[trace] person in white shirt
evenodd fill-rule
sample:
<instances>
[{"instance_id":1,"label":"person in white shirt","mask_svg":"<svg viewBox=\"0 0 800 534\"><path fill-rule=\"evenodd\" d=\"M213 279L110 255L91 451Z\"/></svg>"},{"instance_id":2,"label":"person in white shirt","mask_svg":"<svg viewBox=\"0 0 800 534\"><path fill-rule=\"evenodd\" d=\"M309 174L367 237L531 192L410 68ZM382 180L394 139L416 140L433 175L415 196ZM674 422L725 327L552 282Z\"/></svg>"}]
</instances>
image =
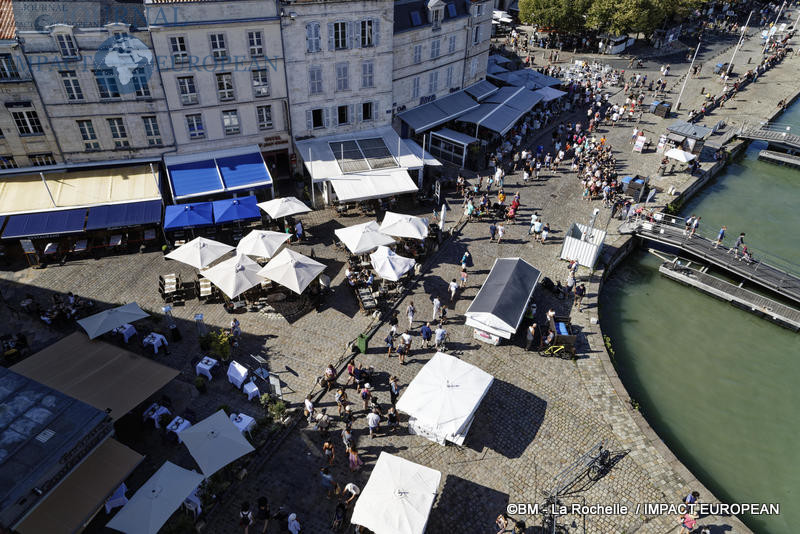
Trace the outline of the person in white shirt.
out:
<instances>
[{"instance_id":1,"label":"person in white shirt","mask_svg":"<svg viewBox=\"0 0 800 534\"><path fill-rule=\"evenodd\" d=\"M437 349L443 348L447 333L445 328L443 326L439 326L435 331L435 345Z\"/></svg>"},{"instance_id":2,"label":"person in white shirt","mask_svg":"<svg viewBox=\"0 0 800 534\"><path fill-rule=\"evenodd\" d=\"M313 421L314 405L311 399L311 395L309 394L304 401L304 406L307 413L306 415L309 421L309 422Z\"/></svg>"},{"instance_id":3,"label":"person in white shirt","mask_svg":"<svg viewBox=\"0 0 800 534\"><path fill-rule=\"evenodd\" d=\"M345 498L349 493L349 497L345 501L345 505L349 505L360 493L360 488L352 482L345 486L344 490Z\"/></svg>"},{"instance_id":4,"label":"person in white shirt","mask_svg":"<svg viewBox=\"0 0 800 534\"><path fill-rule=\"evenodd\" d=\"M433 304L432 321L436 321L438 317L440 308L441 306L441 302L437 295L433 299Z\"/></svg>"},{"instance_id":5,"label":"person in white shirt","mask_svg":"<svg viewBox=\"0 0 800 534\"><path fill-rule=\"evenodd\" d=\"M458 284L454 278L449 284L450 300L451 304L454 303L456 295L458 288Z\"/></svg>"},{"instance_id":6,"label":"person in white shirt","mask_svg":"<svg viewBox=\"0 0 800 534\"><path fill-rule=\"evenodd\" d=\"M366 419L369 427L370 437L374 438L379 428L380 420L380 415L374 410L368 414Z\"/></svg>"}]
</instances>

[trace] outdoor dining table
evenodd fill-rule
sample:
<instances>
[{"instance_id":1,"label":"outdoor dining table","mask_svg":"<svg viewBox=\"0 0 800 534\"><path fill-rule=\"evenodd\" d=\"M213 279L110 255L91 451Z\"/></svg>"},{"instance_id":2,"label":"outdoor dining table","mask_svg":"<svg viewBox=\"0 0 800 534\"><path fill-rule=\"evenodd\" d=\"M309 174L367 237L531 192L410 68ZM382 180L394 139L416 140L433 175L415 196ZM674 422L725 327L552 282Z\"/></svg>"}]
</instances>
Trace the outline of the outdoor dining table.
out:
<instances>
[{"instance_id":1,"label":"outdoor dining table","mask_svg":"<svg viewBox=\"0 0 800 534\"><path fill-rule=\"evenodd\" d=\"M255 420L254 418L242 413L238 414L231 414L230 417L231 420L239 430L243 433L247 432L249 434L251 430L255 427Z\"/></svg>"},{"instance_id":2,"label":"outdoor dining table","mask_svg":"<svg viewBox=\"0 0 800 534\"><path fill-rule=\"evenodd\" d=\"M184 430L192 426L192 423L185 419L177 415L167 427L167 431L171 432L176 434L179 443L183 443L179 434Z\"/></svg>"},{"instance_id":3,"label":"outdoor dining table","mask_svg":"<svg viewBox=\"0 0 800 534\"><path fill-rule=\"evenodd\" d=\"M142 342L144 346L151 345L153 348L155 354L157 354L161 346L167 346L168 344L167 340L163 335L153 332L152 332L144 338Z\"/></svg>"},{"instance_id":4,"label":"outdoor dining table","mask_svg":"<svg viewBox=\"0 0 800 534\"><path fill-rule=\"evenodd\" d=\"M201 516L202 512L202 504L198 494L199 486L185 499L183 504L186 508L194 513L195 517Z\"/></svg>"},{"instance_id":5,"label":"outdoor dining table","mask_svg":"<svg viewBox=\"0 0 800 534\"><path fill-rule=\"evenodd\" d=\"M257 398L260 396L260 392L258 388L254 382L248 382L243 385L243 392L248 395L248 400L252 400L253 398Z\"/></svg>"},{"instance_id":6,"label":"outdoor dining table","mask_svg":"<svg viewBox=\"0 0 800 534\"><path fill-rule=\"evenodd\" d=\"M153 403L144 413L143 417L143 421L147 421L147 419L152 419L156 428L160 428L159 419L162 414L171 414L171 411L167 408L158 404L159 403Z\"/></svg>"},{"instance_id":7,"label":"outdoor dining table","mask_svg":"<svg viewBox=\"0 0 800 534\"><path fill-rule=\"evenodd\" d=\"M127 343L131 337L137 334L136 328L129 324L126 323L112 330L112 333L122 335L124 342Z\"/></svg>"},{"instance_id":8,"label":"outdoor dining table","mask_svg":"<svg viewBox=\"0 0 800 534\"><path fill-rule=\"evenodd\" d=\"M197 363L196 368L196 375L198 376L202 375L208 378L209 381L212 380L211 370L218 364L218 360L208 357L204 357L201 361Z\"/></svg>"}]
</instances>

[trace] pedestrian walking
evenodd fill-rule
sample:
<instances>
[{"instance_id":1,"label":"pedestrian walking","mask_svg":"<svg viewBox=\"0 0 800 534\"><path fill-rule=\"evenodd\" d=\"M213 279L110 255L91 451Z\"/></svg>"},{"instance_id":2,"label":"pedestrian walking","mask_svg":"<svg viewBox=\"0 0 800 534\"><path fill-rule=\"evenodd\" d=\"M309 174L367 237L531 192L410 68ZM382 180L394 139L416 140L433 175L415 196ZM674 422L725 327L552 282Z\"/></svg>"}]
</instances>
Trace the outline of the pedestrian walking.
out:
<instances>
[{"instance_id":1,"label":"pedestrian walking","mask_svg":"<svg viewBox=\"0 0 800 534\"><path fill-rule=\"evenodd\" d=\"M490 241L494 241L497 230L497 227L494 222L492 222L489 227L490 239Z\"/></svg>"},{"instance_id":2,"label":"pedestrian walking","mask_svg":"<svg viewBox=\"0 0 800 534\"><path fill-rule=\"evenodd\" d=\"M435 331L435 347L442 350L444 349L447 332L443 325L440 324Z\"/></svg>"},{"instance_id":3,"label":"pedestrian walking","mask_svg":"<svg viewBox=\"0 0 800 534\"><path fill-rule=\"evenodd\" d=\"M471 266L471 255L469 251L465 251L461 259L461 264L462 270L466 270L467 268Z\"/></svg>"},{"instance_id":4,"label":"pedestrian walking","mask_svg":"<svg viewBox=\"0 0 800 534\"><path fill-rule=\"evenodd\" d=\"M325 457L326 457L329 466L332 465L335 459L335 452L333 444L327 439L323 444L322 450Z\"/></svg>"},{"instance_id":5,"label":"pedestrian walking","mask_svg":"<svg viewBox=\"0 0 800 534\"><path fill-rule=\"evenodd\" d=\"M387 415L387 425L389 428L390 432L395 432L399 424L395 406L389 408Z\"/></svg>"},{"instance_id":6,"label":"pedestrian walking","mask_svg":"<svg viewBox=\"0 0 800 534\"><path fill-rule=\"evenodd\" d=\"M395 327L392 327L384 340L386 344L387 348L387 360L391 355L392 351L395 349L394 344L394 337L392 329Z\"/></svg>"},{"instance_id":7,"label":"pedestrian walking","mask_svg":"<svg viewBox=\"0 0 800 534\"><path fill-rule=\"evenodd\" d=\"M360 493L360 488L352 482L346 485L343 492L344 503L347 507Z\"/></svg>"},{"instance_id":8,"label":"pedestrian walking","mask_svg":"<svg viewBox=\"0 0 800 534\"><path fill-rule=\"evenodd\" d=\"M348 403L348 399L345 391L345 387L343 386L337 390L337 392L335 395L335 400L337 404L338 410L338 414L341 418L342 413L345 409Z\"/></svg>"},{"instance_id":9,"label":"pedestrian walking","mask_svg":"<svg viewBox=\"0 0 800 534\"><path fill-rule=\"evenodd\" d=\"M288 529L291 534L300 534L302 529L301 525L297 519L297 514L293 513L288 516Z\"/></svg>"},{"instance_id":10,"label":"pedestrian walking","mask_svg":"<svg viewBox=\"0 0 800 534\"><path fill-rule=\"evenodd\" d=\"M367 421L369 429L370 438L374 439L374 438L379 430L380 419L380 415L375 411L373 411L367 415Z\"/></svg>"},{"instance_id":11,"label":"pedestrian walking","mask_svg":"<svg viewBox=\"0 0 800 534\"><path fill-rule=\"evenodd\" d=\"M497 534L501 534L507 531L507 529L509 522L507 516L502 512L496 519L495 523L498 530Z\"/></svg>"},{"instance_id":12,"label":"pedestrian walking","mask_svg":"<svg viewBox=\"0 0 800 534\"><path fill-rule=\"evenodd\" d=\"M351 472L359 470L363 463L356 448L351 446L348 450L348 458L349 468Z\"/></svg>"},{"instance_id":13,"label":"pedestrian walking","mask_svg":"<svg viewBox=\"0 0 800 534\"><path fill-rule=\"evenodd\" d=\"M430 346L432 335L432 330L430 326L430 322L428 322L420 328L420 334L422 338L423 344L425 348L429 348Z\"/></svg>"},{"instance_id":14,"label":"pedestrian walking","mask_svg":"<svg viewBox=\"0 0 800 534\"><path fill-rule=\"evenodd\" d=\"M695 237L694 236L698 228L700 223L701 217L698 216L693 222L689 236L689 238Z\"/></svg>"},{"instance_id":15,"label":"pedestrian walking","mask_svg":"<svg viewBox=\"0 0 800 534\"><path fill-rule=\"evenodd\" d=\"M266 533L268 527L270 516L270 510L268 500L265 496L260 496L257 502L256 521L263 521L262 534Z\"/></svg>"},{"instance_id":16,"label":"pedestrian walking","mask_svg":"<svg viewBox=\"0 0 800 534\"><path fill-rule=\"evenodd\" d=\"M577 305L579 313L581 312L582 300L586 293L586 289L584 284L582 283L575 288L575 296L574 305Z\"/></svg>"},{"instance_id":17,"label":"pedestrian walking","mask_svg":"<svg viewBox=\"0 0 800 534\"><path fill-rule=\"evenodd\" d=\"M407 316L408 318L409 327L410 329L413 325L415 312L416 310L414 306L413 302L410 302L406 309Z\"/></svg>"},{"instance_id":18,"label":"pedestrian walking","mask_svg":"<svg viewBox=\"0 0 800 534\"><path fill-rule=\"evenodd\" d=\"M321 482L323 487L326 491L327 497L329 499L335 495L339 493L338 485L331 474L328 467L324 467L320 469L321 475Z\"/></svg>"},{"instance_id":19,"label":"pedestrian walking","mask_svg":"<svg viewBox=\"0 0 800 534\"><path fill-rule=\"evenodd\" d=\"M397 399L399 395L400 389L398 378L397 376L392 376L389 381L390 401L392 406L395 406Z\"/></svg>"},{"instance_id":20,"label":"pedestrian walking","mask_svg":"<svg viewBox=\"0 0 800 534\"><path fill-rule=\"evenodd\" d=\"M744 241L745 233L741 232L737 238L733 247L729 249L727 253L733 253L735 258L738 256L739 248L744 245Z\"/></svg>"},{"instance_id":21,"label":"pedestrian walking","mask_svg":"<svg viewBox=\"0 0 800 534\"><path fill-rule=\"evenodd\" d=\"M465 288L467 287L467 283L468 275L466 268L462 268L462 270L460 274L460 288Z\"/></svg>"},{"instance_id":22,"label":"pedestrian walking","mask_svg":"<svg viewBox=\"0 0 800 534\"><path fill-rule=\"evenodd\" d=\"M347 423L341 433L341 437L345 450L349 450L353 444L352 427L352 423Z\"/></svg>"},{"instance_id":23,"label":"pedestrian walking","mask_svg":"<svg viewBox=\"0 0 800 534\"><path fill-rule=\"evenodd\" d=\"M432 317L432 321L435 321L434 322L438 320L439 312L441 306L441 302L438 296L434 296L432 303L433 304Z\"/></svg>"},{"instance_id":24,"label":"pedestrian walking","mask_svg":"<svg viewBox=\"0 0 800 534\"><path fill-rule=\"evenodd\" d=\"M545 242L547 239L550 232L550 227L548 223L545 223L541 233L541 237L540 240L541 244L545 244Z\"/></svg>"},{"instance_id":25,"label":"pedestrian walking","mask_svg":"<svg viewBox=\"0 0 800 534\"><path fill-rule=\"evenodd\" d=\"M249 527L253 524L254 520L253 515L251 511L249 502L244 501L241 505L239 516L239 525L242 527L245 534L248 534L249 530Z\"/></svg>"},{"instance_id":26,"label":"pedestrian walking","mask_svg":"<svg viewBox=\"0 0 800 534\"><path fill-rule=\"evenodd\" d=\"M718 237L714 243L713 248L718 248L718 247L722 242L724 238L726 229L726 226L722 226L719 231L718 233Z\"/></svg>"},{"instance_id":27,"label":"pedestrian walking","mask_svg":"<svg viewBox=\"0 0 800 534\"><path fill-rule=\"evenodd\" d=\"M356 366L353 358L347 363L346 371L348 375L348 379L344 385L344 388L348 386L356 380L354 374Z\"/></svg>"},{"instance_id":28,"label":"pedestrian walking","mask_svg":"<svg viewBox=\"0 0 800 534\"><path fill-rule=\"evenodd\" d=\"M449 287L450 301L451 305L454 304L456 296L459 286L456 280L457 279L451 279L453 280L449 283Z\"/></svg>"},{"instance_id":29,"label":"pedestrian walking","mask_svg":"<svg viewBox=\"0 0 800 534\"><path fill-rule=\"evenodd\" d=\"M400 365L405 363L405 355L410 354L412 339L409 330L406 330L401 337L403 349L402 353L398 353L399 361Z\"/></svg>"},{"instance_id":30,"label":"pedestrian walking","mask_svg":"<svg viewBox=\"0 0 800 534\"><path fill-rule=\"evenodd\" d=\"M315 410L311 394L308 394L304 401L304 415L310 423L313 419L314 411Z\"/></svg>"},{"instance_id":31,"label":"pedestrian walking","mask_svg":"<svg viewBox=\"0 0 800 534\"><path fill-rule=\"evenodd\" d=\"M439 322L442 326L446 323L447 317L447 306L443 305L440 310L440 313Z\"/></svg>"},{"instance_id":32,"label":"pedestrian walking","mask_svg":"<svg viewBox=\"0 0 800 534\"><path fill-rule=\"evenodd\" d=\"M538 213L534 212L531 216L531 220L528 234L530 235L535 232L534 231L535 225L538 220L539 220L539 216Z\"/></svg>"},{"instance_id":33,"label":"pedestrian walking","mask_svg":"<svg viewBox=\"0 0 800 534\"><path fill-rule=\"evenodd\" d=\"M692 214L690 218L688 218L685 222L684 235L688 235L691 229L693 224L696 217L696 215Z\"/></svg>"},{"instance_id":34,"label":"pedestrian walking","mask_svg":"<svg viewBox=\"0 0 800 534\"><path fill-rule=\"evenodd\" d=\"M535 342L536 338L538 335L538 328L537 323L533 322L528 328L526 334L526 345L525 350L529 351L531 347Z\"/></svg>"}]
</instances>

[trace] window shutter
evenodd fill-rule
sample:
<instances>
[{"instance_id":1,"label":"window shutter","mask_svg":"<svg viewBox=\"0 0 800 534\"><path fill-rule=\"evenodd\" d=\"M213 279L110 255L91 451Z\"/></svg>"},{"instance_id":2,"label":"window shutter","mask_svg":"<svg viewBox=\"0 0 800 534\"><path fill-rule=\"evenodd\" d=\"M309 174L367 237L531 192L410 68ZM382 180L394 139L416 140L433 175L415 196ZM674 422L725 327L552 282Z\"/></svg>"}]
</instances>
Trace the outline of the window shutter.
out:
<instances>
[{"instance_id":1,"label":"window shutter","mask_svg":"<svg viewBox=\"0 0 800 534\"><path fill-rule=\"evenodd\" d=\"M359 104L357 107L357 117L354 119L357 119L357 122L363 122L363 104Z\"/></svg>"},{"instance_id":2,"label":"window shutter","mask_svg":"<svg viewBox=\"0 0 800 534\"><path fill-rule=\"evenodd\" d=\"M329 51L333 51L334 49L334 23L328 23L328 47Z\"/></svg>"},{"instance_id":3,"label":"window shutter","mask_svg":"<svg viewBox=\"0 0 800 534\"><path fill-rule=\"evenodd\" d=\"M313 36L313 23L308 23L306 26L306 33L307 49L307 53L313 52L312 46Z\"/></svg>"},{"instance_id":4,"label":"window shutter","mask_svg":"<svg viewBox=\"0 0 800 534\"><path fill-rule=\"evenodd\" d=\"M347 22L346 26L347 30L347 39L346 41L348 50L353 48L353 44L354 26L355 24L352 22Z\"/></svg>"},{"instance_id":5,"label":"window shutter","mask_svg":"<svg viewBox=\"0 0 800 534\"><path fill-rule=\"evenodd\" d=\"M329 108L324 108L324 119L323 123L325 128L328 128L330 125L330 112Z\"/></svg>"},{"instance_id":6,"label":"window shutter","mask_svg":"<svg viewBox=\"0 0 800 534\"><path fill-rule=\"evenodd\" d=\"M307 130L309 131L313 130L313 114L312 110L306 110L306 114Z\"/></svg>"},{"instance_id":7,"label":"window shutter","mask_svg":"<svg viewBox=\"0 0 800 534\"><path fill-rule=\"evenodd\" d=\"M373 101L372 104L372 119L374 120L378 120L379 118L379 101Z\"/></svg>"},{"instance_id":8,"label":"window shutter","mask_svg":"<svg viewBox=\"0 0 800 534\"><path fill-rule=\"evenodd\" d=\"M348 120L350 124L355 123L356 115L355 116L356 111L355 110L356 106L355 104L351 104L349 105L348 116ZM359 107L360 110L360 104L358 107Z\"/></svg>"},{"instance_id":9,"label":"window shutter","mask_svg":"<svg viewBox=\"0 0 800 534\"><path fill-rule=\"evenodd\" d=\"M361 48L363 45L361 41L361 27L363 23L362 21L358 21L354 23L355 29L353 39L355 49L356 48Z\"/></svg>"},{"instance_id":10,"label":"window shutter","mask_svg":"<svg viewBox=\"0 0 800 534\"><path fill-rule=\"evenodd\" d=\"M376 19L373 20L373 38L374 46L378 46L380 41L379 37L380 35L380 20L376 18Z\"/></svg>"}]
</instances>

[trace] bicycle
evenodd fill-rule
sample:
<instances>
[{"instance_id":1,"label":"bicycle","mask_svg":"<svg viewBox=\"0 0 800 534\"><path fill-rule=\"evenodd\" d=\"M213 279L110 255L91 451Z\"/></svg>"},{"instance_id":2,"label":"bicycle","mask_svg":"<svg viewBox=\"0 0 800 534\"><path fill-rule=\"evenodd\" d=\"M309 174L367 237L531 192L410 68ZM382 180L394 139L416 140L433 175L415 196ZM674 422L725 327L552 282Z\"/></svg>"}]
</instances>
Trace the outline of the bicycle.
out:
<instances>
[{"instance_id":1,"label":"bicycle","mask_svg":"<svg viewBox=\"0 0 800 534\"><path fill-rule=\"evenodd\" d=\"M569 357L569 353L564 345L551 345L544 350L539 351L540 356L548 357L549 356L553 356L563 358Z\"/></svg>"},{"instance_id":2,"label":"bicycle","mask_svg":"<svg viewBox=\"0 0 800 534\"><path fill-rule=\"evenodd\" d=\"M602 478L611 468L611 453L600 444L598 455L593 457L591 462L588 467L587 471L587 475L589 479L596 482Z\"/></svg>"}]
</instances>

